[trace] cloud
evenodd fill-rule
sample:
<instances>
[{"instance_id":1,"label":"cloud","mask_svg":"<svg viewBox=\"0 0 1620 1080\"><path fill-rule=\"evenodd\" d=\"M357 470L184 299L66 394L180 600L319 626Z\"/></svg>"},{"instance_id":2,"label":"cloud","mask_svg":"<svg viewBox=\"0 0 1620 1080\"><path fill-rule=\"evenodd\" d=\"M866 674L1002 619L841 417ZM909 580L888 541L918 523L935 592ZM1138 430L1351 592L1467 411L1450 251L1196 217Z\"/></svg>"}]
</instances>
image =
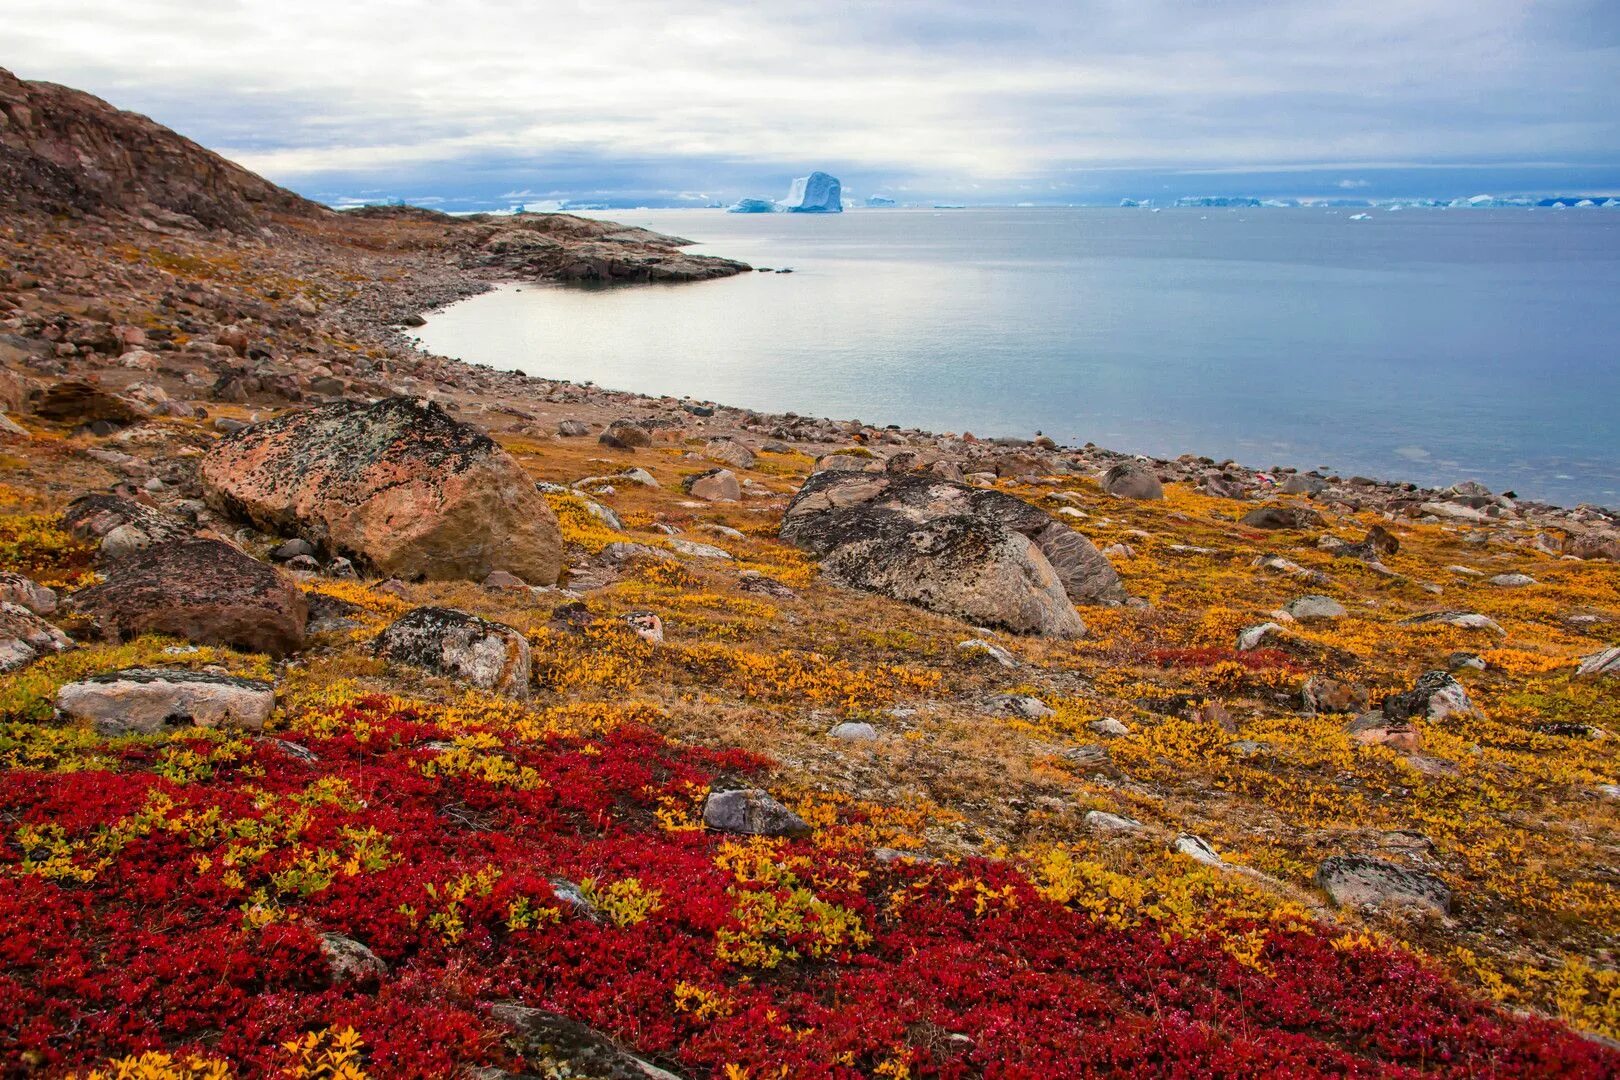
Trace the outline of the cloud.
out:
<instances>
[{"instance_id":1,"label":"cloud","mask_svg":"<svg viewBox=\"0 0 1620 1080\"><path fill-rule=\"evenodd\" d=\"M150 115L276 179L304 189L421 188L419 178L453 185L454 191L632 192L777 194L795 171L834 166L867 190L913 182L931 193L1100 189L1100 175L1198 170L1257 173L1358 167L1357 162L1465 163L1567 161L1584 167L1620 163L1620 7L1609 0L1241 0L1032 0L992 6L958 0L762 5L742 0L550 0L545 4L258 0L200 5L191 0L9 0L0 59L26 76L68 82Z\"/></svg>"}]
</instances>

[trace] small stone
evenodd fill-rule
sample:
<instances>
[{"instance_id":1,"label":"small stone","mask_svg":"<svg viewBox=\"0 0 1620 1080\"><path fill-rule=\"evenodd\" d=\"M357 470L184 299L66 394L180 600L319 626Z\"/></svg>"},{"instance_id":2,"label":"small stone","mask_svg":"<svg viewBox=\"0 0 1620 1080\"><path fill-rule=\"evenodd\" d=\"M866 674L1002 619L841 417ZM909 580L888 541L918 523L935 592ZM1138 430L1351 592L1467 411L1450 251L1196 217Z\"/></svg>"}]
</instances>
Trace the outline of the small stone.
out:
<instances>
[{"instance_id":1,"label":"small stone","mask_svg":"<svg viewBox=\"0 0 1620 1080\"><path fill-rule=\"evenodd\" d=\"M1319 595L1308 595L1291 600L1284 609L1291 617L1302 622L1314 620L1327 620L1343 618L1348 614L1347 609L1340 603L1331 597Z\"/></svg>"},{"instance_id":2,"label":"small stone","mask_svg":"<svg viewBox=\"0 0 1620 1080\"><path fill-rule=\"evenodd\" d=\"M1504 588L1518 588L1530 586L1537 583L1535 579L1523 573L1505 573L1491 577L1488 583L1494 586Z\"/></svg>"},{"instance_id":3,"label":"small stone","mask_svg":"<svg viewBox=\"0 0 1620 1080\"><path fill-rule=\"evenodd\" d=\"M968 656L989 658L1001 666L1011 668L1018 666L1018 660L1004 648L986 640L976 638L959 642L957 647L960 652Z\"/></svg>"},{"instance_id":4,"label":"small stone","mask_svg":"<svg viewBox=\"0 0 1620 1080\"><path fill-rule=\"evenodd\" d=\"M318 553L313 545L300 537L285 541L272 551L270 556L273 560L285 562L300 556L308 556L312 557Z\"/></svg>"},{"instance_id":5,"label":"small stone","mask_svg":"<svg viewBox=\"0 0 1620 1080\"><path fill-rule=\"evenodd\" d=\"M0 605L0 673L14 672L44 655L63 652L73 647L73 641L61 631L24 606L4 600Z\"/></svg>"},{"instance_id":6,"label":"small stone","mask_svg":"<svg viewBox=\"0 0 1620 1080\"><path fill-rule=\"evenodd\" d=\"M1218 867L1223 865L1223 860L1208 842L1194 834L1180 834L1170 846L1171 851L1189 857L1202 864Z\"/></svg>"},{"instance_id":7,"label":"small stone","mask_svg":"<svg viewBox=\"0 0 1620 1080\"><path fill-rule=\"evenodd\" d=\"M741 490L736 476L728 469L717 469L685 478L682 485L686 491L695 498L713 502L729 501L733 502L741 500Z\"/></svg>"},{"instance_id":8,"label":"small stone","mask_svg":"<svg viewBox=\"0 0 1620 1080\"><path fill-rule=\"evenodd\" d=\"M321 934L321 949L327 964L331 982L336 985L345 983L364 984L374 983L387 975L387 965L363 943L336 933Z\"/></svg>"},{"instance_id":9,"label":"small stone","mask_svg":"<svg viewBox=\"0 0 1620 1080\"><path fill-rule=\"evenodd\" d=\"M564 419L557 424L557 435L564 437L581 437L589 435L591 429L589 424L576 419Z\"/></svg>"},{"instance_id":10,"label":"small stone","mask_svg":"<svg viewBox=\"0 0 1620 1080\"><path fill-rule=\"evenodd\" d=\"M1111 717L1104 717L1088 724L1088 729L1100 736L1112 738L1125 737L1130 734L1130 730L1123 722Z\"/></svg>"},{"instance_id":11,"label":"small stone","mask_svg":"<svg viewBox=\"0 0 1620 1080\"><path fill-rule=\"evenodd\" d=\"M724 549L676 537L671 539L667 542L672 550L691 557L729 560L733 557Z\"/></svg>"},{"instance_id":12,"label":"small stone","mask_svg":"<svg viewBox=\"0 0 1620 1080\"><path fill-rule=\"evenodd\" d=\"M986 707L996 714L1027 719L1039 719L1055 715L1055 711L1038 698L1028 695L995 695L985 700Z\"/></svg>"},{"instance_id":13,"label":"small stone","mask_svg":"<svg viewBox=\"0 0 1620 1080\"><path fill-rule=\"evenodd\" d=\"M53 614L58 608L58 597L55 590L40 585L23 575L8 571L0 571L0 601L16 604L27 609L37 615L46 616Z\"/></svg>"},{"instance_id":14,"label":"small stone","mask_svg":"<svg viewBox=\"0 0 1620 1080\"><path fill-rule=\"evenodd\" d=\"M636 611L625 615L624 620L634 634L642 640L654 645L664 644L664 634L663 625L659 616L650 611Z\"/></svg>"},{"instance_id":15,"label":"small stone","mask_svg":"<svg viewBox=\"0 0 1620 1080\"><path fill-rule=\"evenodd\" d=\"M1577 669L1577 676L1587 676L1620 677L1620 646L1616 646L1582 658Z\"/></svg>"},{"instance_id":16,"label":"small stone","mask_svg":"<svg viewBox=\"0 0 1620 1080\"><path fill-rule=\"evenodd\" d=\"M871 724L864 722L843 722L834 727L828 734L833 738L848 741L875 741L878 737L877 729Z\"/></svg>"},{"instance_id":17,"label":"small stone","mask_svg":"<svg viewBox=\"0 0 1620 1080\"><path fill-rule=\"evenodd\" d=\"M509 591L526 591L530 586L519 577L507 571L501 570L493 570L482 582L483 587L494 590Z\"/></svg>"}]
</instances>

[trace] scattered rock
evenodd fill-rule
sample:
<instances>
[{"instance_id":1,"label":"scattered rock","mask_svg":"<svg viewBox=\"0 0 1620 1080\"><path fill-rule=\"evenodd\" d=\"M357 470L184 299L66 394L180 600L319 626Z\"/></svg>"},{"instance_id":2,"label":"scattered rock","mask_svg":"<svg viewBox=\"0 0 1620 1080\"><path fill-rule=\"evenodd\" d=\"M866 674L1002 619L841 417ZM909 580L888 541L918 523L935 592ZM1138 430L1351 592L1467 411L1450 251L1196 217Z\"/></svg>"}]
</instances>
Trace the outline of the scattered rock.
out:
<instances>
[{"instance_id":1,"label":"scattered rock","mask_svg":"<svg viewBox=\"0 0 1620 1080\"><path fill-rule=\"evenodd\" d=\"M505 569L534 584L554 584L561 574L561 540L555 517L522 467L486 435L454 419L436 404L397 396L371 405L341 403L286 415L223 438L202 458L199 475L209 502L222 512L243 517L267 532L299 535L327 553L346 556L381 574L409 579L483 579L492 570Z\"/></svg>"},{"instance_id":2,"label":"scattered rock","mask_svg":"<svg viewBox=\"0 0 1620 1080\"><path fill-rule=\"evenodd\" d=\"M385 629L373 645L374 654L394 662L414 666L461 681L473 687L525 700L530 694L531 655L528 640L516 629L454 609L438 607L424 607L413 610Z\"/></svg>"},{"instance_id":3,"label":"scattered rock","mask_svg":"<svg viewBox=\"0 0 1620 1080\"><path fill-rule=\"evenodd\" d=\"M1088 723L1088 729L1095 734L1108 738L1125 737L1130 734L1130 730L1123 722L1111 717L1105 717Z\"/></svg>"},{"instance_id":4,"label":"scattered rock","mask_svg":"<svg viewBox=\"0 0 1620 1080\"><path fill-rule=\"evenodd\" d=\"M959 642L957 646L959 652L969 656L989 658L1002 667L1013 668L1018 666L1018 660L1005 648L983 639L974 638Z\"/></svg>"},{"instance_id":5,"label":"scattered rock","mask_svg":"<svg viewBox=\"0 0 1620 1080\"><path fill-rule=\"evenodd\" d=\"M100 422L116 426L126 425L147 418L151 413L145 408L89 383L76 380L66 380L49 386L34 405L33 412L44 419L72 425L87 425Z\"/></svg>"},{"instance_id":6,"label":"scattered rock","mask_svg":"<svg viewBox=\"0 0 1620 1080\"><path fill-rule=\"evenodd\" d=\"M557 426L558 435L564 437L581 437L589 435L591 430L590 425L582 421L574 419L563 419Z\"/></svg>"},{"instance_id":7,"label":"scattered rock","mask_svg":"<svg viewBox=\"0 0 1620 1080\"><path fill-rule=\"evenodd\" d=\"M624 621L635 635L650 644L661 645L664 641L663 625L659 616L650 611L638 611L625 614Z\"/></svg>"},{"instance_id":8,"label":"scattered rock","mask_svg":"<svg viewBox=\"0 0 1620 1080\"><path fill-rule=\"evenodd\" d=\"M1537 584L1536 579L1522 573L1506 573L1493 576L1489 580L1489 584L1502 588L1520 588Z\"/></svg>"},{"instance_id":9,"label":"scattered rock","mask_svg":"<svg viewBox=\"0 0 1620 1080\"><path fill-rule=\"evenodd\" d=\"M1616 646L1583 658L1580 662L1577 671L1578 676L1597 676L1620 677L1620 646Z\"/></svg>"},{"instance_id":10,"label":"scattered rock","mask_svg":"<svg viewBox=\"0 0 1620 1080\"><path fill-rule=\"evenodd\" d=\"M614 420L599 437L599 443L621 449L632 449L650 447L652 443L651 434L647 428L628 420Z\"/></svg>"},{"instance_id":11,"label":"scattered rock","mask_svg":"<svg viewBox=\"0 0 1620 1080\"><path fill-rule=\"evenodd\" d=\"M220 674L165 668L132 668L99 675L61 687L54 702L61 713L73 719L93 723L100 734L111 736L135 733L153 734L175 726L261 730L275 709L274 685L263 681Z\"/></svg>"},{"instance_id":12,"label":"scattered rock","mask_svg":"<svg viewBox=\"0 0 1620 1080\"><path fill-rule=\"evenodd\" d=\"M1223 866L1224 862L1212 846L1202 838L1192 834L1180 834L1170 846L1170 850L1190 858L1202 864L1217 867Z\"/></svg>"},{"instance_id":13,"label":"scattered rock","mask_svg":"<svg viewBox=\"0 0 1620 1080\"><path fill-rule=\"evenodd\" d=\"M1131 818L1101 811L1091 810L1084 815L1083 824L1092 831L1103 832L1132 833L1141 831L1145 828L1141 822Z\"/></svg>"},{"instance_id":14,"label":"scattered rock","mask_svg":"<svg viewBox=\"0 0 1620 1080\"><path fill-rule=\"evenodd\" d=\"M1364 745L1377 746L1389 746L1399 750L1414 751L1422 746L1421 734L1405 719L1392 719L1379 709L1364 713L1348 724L1345 730L1353 740Z\"/></svg>"},{"instance_id":15,"label":"scattered rock","mask_svg":"<svg viewBox=\"0 0 1620 1080\"><path fill-rule=\"evenodd\" d=\"M1356 684L1318 675L1308 679L1301 690L1303 709L1306 715L1331 714L1343 714L1366 711L1369 701L1369 693L1366 688Z\"/></svg>"},{"instance_id":16,"label":"scattered rock","mask_svg":"<svg viewBox=\"0 0 1620 1080\"><path fill-rule=\"evenodd\" d=\"M1506 632L1498 623L1486 616L1475 613L1448 610L1425 613L1402 620L1400 625L1424 625L1434 623L1441 623L1465 629L1485 630L1502 637L1506 637Z\"/></svg>"},{"instance_id":17,"label":"scattered rock","mask_svg":"<svg viewBox=\"0 0 1620 1080\"><path fill-rule=\"evenodd\" d=\"M709 441L702 454L706 458L737 469L752 469L756 463L756 457L752 450L731 438L717 438Z\"/></svg>"},{"instance_id":18,"label":"scattered rock","mask_svg":"<svg viewBox=\"0 0 1620 1080\"><path fill-rule=\"evenodd\" d=\"M1476 711L1465 689L1449 672L1435 670L1424 673L1417 681L1412 690L1386 698L1382 707L1383 713L1392 720L1404 720L1419 717L1435 721L1454 715L1471 713Z\"/></svg>"},{"instance_id":19,"label":"scattered rock","mask_svg":"<svg viewBox=\"0 0 1620 1080\"><path fill-rule=\"evenodd\" d=\"M994 695L986 699L985 706L995 714L1026 719L1039 719L1054 715L1054 710L1036 697L1028 695Z\"/></svg>"},{"instance_id":20,"label":"scattered rock","mask_svg":"<svg viewBox=\"0 0 1620 1080\"><path fill-rule=\"evenodd\" d=\"M105 494L90 494L74 499L64 512L61 521L62 528L81 540L101 543L104 557L117 558L154 545L190 539L194 533L192 525L180 517L120 496Z\"/></svg>"},{"instance_id":21,"label":"scattered rock","mask_svg":"<svg viewBox=\"0 0 1620 1080\"><path fill-rule=\"evenodd\" d=\"M490 1012L492 1019L512 1029L530 1057L540 1060L554 1059L567 1062L567 1076L591 1077L595 1080L681 1080L678 1076L637 1057L605 1035L559 1014L514 1004L495 1005ZM499 1070L480 1069L472 1080L527 1080Z\"/></svg>"},{"instance_id":22,"label":"scattered rock","mask_svg":"<svg viewBox=\"0 0 1620 1080\"><path fill-rule=\"evenodd\" d=\"M830 730L829 735L833 738L848 741L875 741L878 737L877 729L871 724L864 722L842 722Z\"/></svg>"},{"instance_id":23,"label":"scattered rock","mask_svg":"<svg viewBox=\"0 0 1620 1080\"><path fill-rule=\"evenodd\" d=\"M1326 892L1336 906L1343 908L1379 907L1412 907L1446 914L1450 910L1451 892L1448 886L1434 875L1404 868L1371 857L1355 855L1339 855L1323 860L1315 877L1316 884Z\"/></svg>"},{"instance_id":24,"label":"scattered rock","mask_svg":"<svg viewBox=\"0 0 1620 1080\"><path fill-rule=\"evenodd\" d=\"M104 637L120 642L147 633L164 633L197 643L224 646L282 656L303 646L308 605L290 577L219 540L193 539L148 548L109 563L103 582L73 594L66 606L92 619Z\"/></svg>"},{"instance_id":25,"label":"scattered rock","mask_svg":"<svg viewBox=\"0 0 1620 1080\"><path fill-rule=\"evenodd\" d=\"M704 802L703 819L708 827L717 831L752 835L796 837L806 835L812 830L806 822L762 789L736 789L711 792Z\"/></svg>"}]
</instances>

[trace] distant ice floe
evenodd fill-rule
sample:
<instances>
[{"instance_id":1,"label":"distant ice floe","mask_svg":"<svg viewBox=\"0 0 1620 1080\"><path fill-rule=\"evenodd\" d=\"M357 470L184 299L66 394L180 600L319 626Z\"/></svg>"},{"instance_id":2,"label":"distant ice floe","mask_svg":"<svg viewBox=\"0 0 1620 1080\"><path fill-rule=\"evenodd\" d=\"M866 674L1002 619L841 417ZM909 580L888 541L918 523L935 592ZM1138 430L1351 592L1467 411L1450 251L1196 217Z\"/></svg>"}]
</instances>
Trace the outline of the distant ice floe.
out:
<instances>
[{"instance_id":1,"label":"distant ice floe","mask_svg":"<svg viewBox=\"0 0 1620 1080\"><path fill-rule=\"evenodd\" d=\"M881 208L894 207L898 204L895 199L878 194L866 196L865 205L870 208Z\"/></svg>"}]
</instances>

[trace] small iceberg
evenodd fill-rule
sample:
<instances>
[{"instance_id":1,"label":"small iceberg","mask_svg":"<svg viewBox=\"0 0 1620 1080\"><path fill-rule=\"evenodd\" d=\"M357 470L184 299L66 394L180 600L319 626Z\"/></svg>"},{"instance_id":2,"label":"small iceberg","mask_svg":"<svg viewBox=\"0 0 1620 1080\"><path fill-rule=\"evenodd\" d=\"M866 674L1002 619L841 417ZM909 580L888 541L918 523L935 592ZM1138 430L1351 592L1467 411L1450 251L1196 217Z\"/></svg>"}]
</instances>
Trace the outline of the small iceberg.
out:
<instances>
[{"instance_id":1,"label":"small iceberg","mask_svg":"<svg viewBox=\"0 0 1620 1080\"><path fill-rule=\"evenodd\" d=\"M1358 213L1350 216L1349 220L1354 221L1363 221L1370 220L1370 214L1364 213Z\"/></svg>"},{"instance_id":2,"label":"small iceberg","mask_svg":"<svg viewBox=\"0 0 1620 1080\"><path fill-rule=\"evenodd\" d=\"M866 197L865 201L865 205L870 208L883 208L894 207L898 204L895 199L881 195L874 194Z\"/></svg>"},{"instance_id":3,"label":"small iceberg","mask_svg":"<svg viewBox=\"0 0 1620 1080\"><path fill-rule=\"evenodd\" d=\"M755 198L743 198L729 208L728 213L750 214L757 213L772 213L777 209L770 200Z\"/></svg>"}]
</instances>

